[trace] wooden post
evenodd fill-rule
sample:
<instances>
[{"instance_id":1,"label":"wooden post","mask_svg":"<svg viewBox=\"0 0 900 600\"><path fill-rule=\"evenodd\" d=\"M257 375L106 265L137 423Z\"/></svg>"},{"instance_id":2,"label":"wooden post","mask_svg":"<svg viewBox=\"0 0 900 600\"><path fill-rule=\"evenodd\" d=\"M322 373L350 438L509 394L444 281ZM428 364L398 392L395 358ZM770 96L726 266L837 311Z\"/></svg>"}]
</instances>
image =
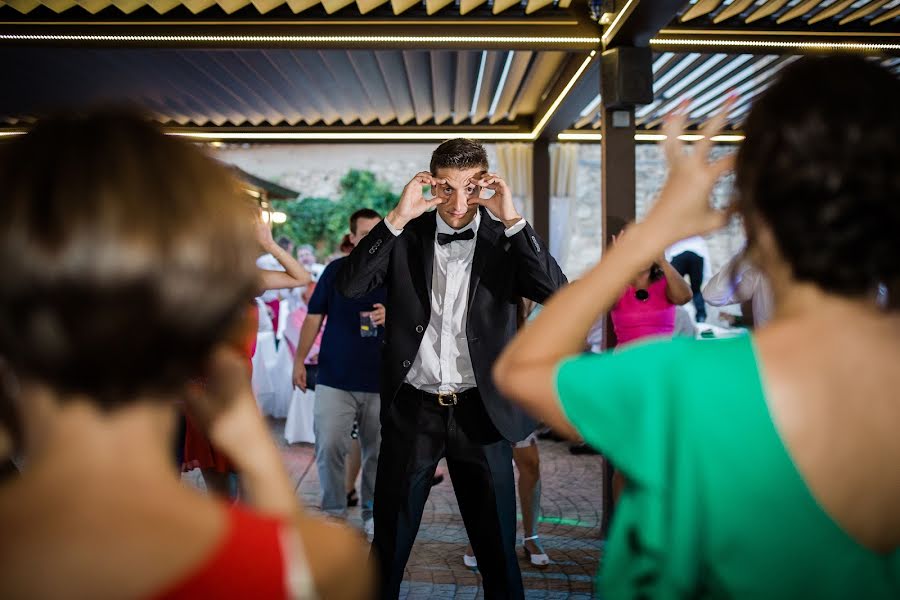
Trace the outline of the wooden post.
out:
<instances>
[{"instance_id":1,"label":"wooden post","mask_svg":"<svg viewBox=\"0 0 900 600\"><path fill-rule=\"evenodd\" d=\"M533 212L532 225L539 237L543 240L545 244L549 244L550 214L550 165L549 142L546 138L538 138L533 144L532 190L533 206Z\"/></svg>"},{"instance_id":2,"label":"wooden post","mask_svg":"<svg viewBox=\"0 0 900 600\"><path fill-rule=\"evenodd\" d=\"M623 224L634 221L636 217L636 185L635 126L634 122L635 104L652 100L652 88L647 99L647 83L642 85L637 82L652 82L652 57L649 49L638 49L630 48L622 52L604 53L601 71L602 125L601 156L602 172L601 197L602 241L605 245ZM603 477L603 491L601 531L603 536L607 536L615 501L614 486L615 470L604 458ZM611 319L607 316L604 331L604 348L609 349L615 345Z\"/></svg>"}]
</instances>

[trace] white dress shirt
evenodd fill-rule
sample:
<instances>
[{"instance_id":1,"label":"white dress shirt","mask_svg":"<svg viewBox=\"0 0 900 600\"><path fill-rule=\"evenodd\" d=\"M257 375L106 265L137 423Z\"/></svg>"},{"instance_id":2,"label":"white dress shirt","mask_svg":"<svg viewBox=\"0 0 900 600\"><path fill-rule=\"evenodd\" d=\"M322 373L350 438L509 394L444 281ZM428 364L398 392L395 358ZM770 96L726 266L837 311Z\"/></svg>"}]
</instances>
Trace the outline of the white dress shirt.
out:
<instances>
[{"instance_id":1,"label":"white dress shirt","mask_svg":"<svg viewBox=\"0 0 900 600\"><path fill-rule=\"evenodd\" d=\"M719 307L750 301L752 305L754 324L757 328L771 319L774 309L774 299L770 284L764 275L746 260L742 261L735 269L736 261L740 260L743 255L739 254L731 259L705 286L702 291L705 301L711 305Z\"/></svg>"},{"instance_id":2,"label":"white dress shirt","mask_svg":"<svg viewBox=\"0 0 900 600\"><path fill-rule=\"evenodd\" d=\"M481 222L481 215L479 210L470 224L458 230L451 229L437 213L431 293L431 316L416 357L406 377L407 383L420 390L432 393L462 392L477 386L468 345L466 330L469 291L478 229ZM476 236L470 240L459 240L441 246L437 241L437 233L451 234L463 232L472 229ZM525 228L525 219L521 220L504 231L508 238ZM384 219L385 225L396 236L403 232Z\"/></svg>"}]
</instances>

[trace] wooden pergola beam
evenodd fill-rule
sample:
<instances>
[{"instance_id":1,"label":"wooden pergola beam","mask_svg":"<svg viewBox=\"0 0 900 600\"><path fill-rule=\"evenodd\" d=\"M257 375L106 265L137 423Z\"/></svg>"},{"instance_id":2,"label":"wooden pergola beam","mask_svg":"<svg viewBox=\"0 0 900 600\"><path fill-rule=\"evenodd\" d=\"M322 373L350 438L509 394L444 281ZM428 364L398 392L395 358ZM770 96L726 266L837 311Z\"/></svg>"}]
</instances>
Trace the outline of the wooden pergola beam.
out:
<instances>
[{"instance_id":1,"label":"wooden pergola beam","mask_svg":"<svg viewBox=\"0 0 900 600\"><path fill-rule=\"evenodd\" d=\"M570 128L586 105L597 96L599 88L599 60L594 60L567 94L543 129L539 137L553 141L558 134ZM564 83L569 81L564 74L560 78ZM551 93L547 97L552 101L556 96ZM543 110L537 113L542 114Z\"/></svg>"},{"instance_id":2,"label":"wooden pergola beam","mask_svg":"<svg viewBox=\"0 0 900 600\"><path fill-rule=\"evenodd\" d=\"M659 30L671 22L684 5L684 0L609 0L615 9L614 13L604 31L602 38L604 50L621 46L630 47L643 47L648 45L651 38L655 36Z\"/></svg>"}]
</instances>

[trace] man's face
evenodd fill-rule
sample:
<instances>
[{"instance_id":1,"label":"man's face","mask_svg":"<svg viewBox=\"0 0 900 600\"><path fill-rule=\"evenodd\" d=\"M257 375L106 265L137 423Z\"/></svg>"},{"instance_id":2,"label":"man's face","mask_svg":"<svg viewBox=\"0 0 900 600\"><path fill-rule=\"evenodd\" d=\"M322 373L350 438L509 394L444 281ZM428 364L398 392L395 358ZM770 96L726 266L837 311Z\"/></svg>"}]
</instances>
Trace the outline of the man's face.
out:
<instances>
[{"instance_id":1,"label":"man's face","mask_svg":"<svg viewBox=\"0 0 900 600\"><path fill-rule=\"evenodd\" d=\"M354 247L377 225L381 222L381 218L360 218L356 220L356 233L351 232L350 237L350 241Z\"/></svg>"},{"instance_id":2,"label":"man's face","mask_svg":"<svg viewBox=\"0 0 900 600\"><path fill-rule=\"evenodd\" d=\"M445 180L445 183L440 183L432 189L432 194L443 202L437 206L437 211L445 222L454 229L460 229L472 222L478 209L478 204L469 204L470 200L479 199L481 188L475 184L486 171L480 166L461 170L452 168L438 168L435 178Z\"/></svg>"}]
</instances>

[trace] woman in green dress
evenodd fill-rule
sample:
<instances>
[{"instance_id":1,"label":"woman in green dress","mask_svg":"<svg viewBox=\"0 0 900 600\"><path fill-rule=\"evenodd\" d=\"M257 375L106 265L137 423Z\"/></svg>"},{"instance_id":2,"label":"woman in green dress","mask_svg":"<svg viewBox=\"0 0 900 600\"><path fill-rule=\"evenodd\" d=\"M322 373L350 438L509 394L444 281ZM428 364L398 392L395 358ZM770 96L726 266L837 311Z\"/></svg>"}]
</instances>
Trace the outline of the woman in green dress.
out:
<instances>
[{"instance_id":1,"label":"woman in green dress","mask_svg":"<svg viewBox=\"0 0 900 600\"><path fill-rule=\"evenodd\" d=\"M677 138L687 120L685 104L667 121L665 151L671 170L649 215L588 274L553 297L540 316L515 339L494 367L498 388L554 428L599 448L625 475L628 482L616 509L598 581L604 598L900 598L900 311L900 80L875 64L858 58L836 57L796 61L754 105L744 125L746 139L736 156L710 162L711 138L721 129L732 101L706 125L706 138L687 152ZM611 307L635 273L676 240L709 233L725 225L730 215L713 209L708 200L715 182L734 166L736 174L734 211L741 215L748 239L747 257L772 281L776 304L774 319L752 338L655 341L606 355L578 355L591 324Z\"/></svg>"}]
</instances>

